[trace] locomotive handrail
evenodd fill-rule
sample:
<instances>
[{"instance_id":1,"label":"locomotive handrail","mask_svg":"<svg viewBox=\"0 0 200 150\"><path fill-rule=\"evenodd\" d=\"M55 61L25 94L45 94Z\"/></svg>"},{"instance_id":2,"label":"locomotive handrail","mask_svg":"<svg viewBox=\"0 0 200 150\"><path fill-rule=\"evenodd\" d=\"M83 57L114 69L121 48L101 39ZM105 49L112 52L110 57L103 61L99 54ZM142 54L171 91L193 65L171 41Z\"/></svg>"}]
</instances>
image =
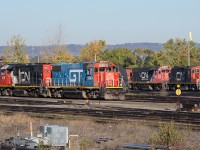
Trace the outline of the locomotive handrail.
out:
<instances>
[{"instance_id":1,"label":"locomotive handrail","mask_svg":"<svg viewBox=\"0 0 200 150\"><path fill-rule=\"evenodd\" d=\"M41 79L41 86L69 86L71 87L83 85L81 83L85 84L84 83L84 79L83 82L68 82L68 79L66 78L53 78L51 79L46 79L42 81ZM116 81L114 79L108 80L102 81L104 82L98 81L94 81L94 85L107 87L107 86L112 87L116 86L115 85L115 81L116 83L117 81L117 86L121 87L125 86L124 81L123 83L123 78L118 78L118 80ZM44 84L45 83L47 84Z\"/></svg>"},{"instance_id":2,"label":"locomotive handrail","mask_svg":"<svg viewBox=\"0 0 200 150\"><path fill-rule=\"evenodd\" d=\"M69 83L67 78L52 78L51 81L52 84L50 85L55 86L71 86L69 87L80 86L81 84L81 82L73 82L75 81L71 82L70 81Z\"/></svg>"},{"instance_id":3,"label":"locomotive handrail","mask_svg":"<svg viewBox=\"0 0 200 150\"><path fill-rule=\"evenodd\" d=\"M199 79L197 79L196 84L197 90L199 90L200 88L200 83Z\"/></svg>"}]
</instances>

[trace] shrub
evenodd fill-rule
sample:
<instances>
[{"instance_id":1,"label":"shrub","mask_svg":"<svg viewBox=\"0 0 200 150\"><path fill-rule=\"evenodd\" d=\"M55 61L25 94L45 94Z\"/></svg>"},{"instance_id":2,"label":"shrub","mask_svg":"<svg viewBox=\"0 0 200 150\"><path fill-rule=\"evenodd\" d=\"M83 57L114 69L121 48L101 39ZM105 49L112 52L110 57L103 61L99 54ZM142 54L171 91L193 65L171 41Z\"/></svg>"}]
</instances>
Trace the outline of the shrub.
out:
<instances>
[{"instance_id":1,"label":"shrub","mask_svg":"<svg viewBox=\"0 0 200 150\"><path fill-rule=\"evenodd\" d=\"M83 150L87 150L90 144L90 142L88 140L84 139L83 138L80 142L80 149Z\"/></svg>"},{"instance_id":2,"label":"shrub","mask_svg":"<svg viewBox=\"0 0 200 150\"><path fill-rule=\"evenodd\" d=\"M187 137L189 133L188 130L184 129L180 130L177 126L176 127L173 121L170 122L165 124L160 122L159 127L158 131L155 132L150 138L150 142L153 144L161 144L171 146L176 145L183 144L186 139L186 137Z\"/></svg>"}]
</instances>

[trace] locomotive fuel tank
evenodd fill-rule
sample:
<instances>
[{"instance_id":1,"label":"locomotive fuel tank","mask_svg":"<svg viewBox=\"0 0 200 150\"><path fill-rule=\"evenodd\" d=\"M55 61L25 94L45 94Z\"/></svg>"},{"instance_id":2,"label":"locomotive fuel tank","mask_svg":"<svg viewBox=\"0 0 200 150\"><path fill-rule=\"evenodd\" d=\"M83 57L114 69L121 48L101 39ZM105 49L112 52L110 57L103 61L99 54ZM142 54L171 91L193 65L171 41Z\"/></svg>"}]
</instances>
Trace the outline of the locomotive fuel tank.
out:
<instances>
[{"instance_id":1,"label":"locomotive fuel tank","mask_svg":"<svg viewBox=\"0 0 200 150\"><path fill-rule=\"evenodd\" d=\"M73 88L67 88L69 89L64 89L62 93L62 97L64 98L68 98L83 99L87 99L87 96L85 91Z\"/></svg>"}]
</instances>

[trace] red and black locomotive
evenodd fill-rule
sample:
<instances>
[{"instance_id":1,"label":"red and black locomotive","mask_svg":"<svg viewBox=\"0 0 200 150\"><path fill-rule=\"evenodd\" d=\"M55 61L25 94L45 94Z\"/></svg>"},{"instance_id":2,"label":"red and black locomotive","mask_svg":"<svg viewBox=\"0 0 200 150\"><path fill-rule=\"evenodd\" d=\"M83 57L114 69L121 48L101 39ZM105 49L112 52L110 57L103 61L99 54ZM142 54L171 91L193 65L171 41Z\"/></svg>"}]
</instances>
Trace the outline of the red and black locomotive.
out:
<instances>
[{"instance_id":1,"label":"red and black locomotive","mask_svg":"<svg viewBox=\"0 0 200 150\"><path fill-rule=\"evenodd\" d=\"M25 96L29 96L38 97L40 96L45 97L57 97L74 98L97 99L125 99L124 87L124 82L120 72L119 71L119 67L111 62L102 61L100 62L91 62L69 63L63 63L51 64L47 63L29 64L8 64L1 67L0 72L0 94L3 95Z\"/></svg>"},{"instance_id":2,"label":"red and black locomotive","mask_svg":"<svg viewBox=\"0 0 200 150\"><path fill-rule=\"evenodd\" d=\"M176 66L172 68L168 66L161 66L157 67L139 68L128 68L126 69L128 76L128 84L130 89L137 90L158 90L156 91L165 90L174 91L177 89L177 85L179 85L182 90L191 90L195 91L196 90L200 90L200 66L196 66L192 67L191 66L185 67Z\"/></svg>"}]
</instances>

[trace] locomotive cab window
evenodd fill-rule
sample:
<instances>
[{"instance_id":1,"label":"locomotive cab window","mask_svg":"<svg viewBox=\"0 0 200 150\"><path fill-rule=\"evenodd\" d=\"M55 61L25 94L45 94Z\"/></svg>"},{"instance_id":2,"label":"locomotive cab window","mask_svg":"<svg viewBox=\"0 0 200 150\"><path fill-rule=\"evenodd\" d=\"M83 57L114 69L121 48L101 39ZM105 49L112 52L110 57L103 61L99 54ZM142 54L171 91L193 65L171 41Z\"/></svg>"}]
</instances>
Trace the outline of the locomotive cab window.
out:
<instances>
[{"instance_id":1,"label":"locomotive cab window","mask_svg":"<svg viewBox=\"0 0 200 150\"><path fill-rule=\"evenodd\" d=\"M106 72L110 72L111 70L111 68L106 68Z\"/></svg>"},{"instance_id":2,"label":"locomotive cab window","mask_svg":"<svg viewBox=\"0 0 200 150\"><path fill-rule=\"evenodd\" d=\"M97 73L98 73L98 68L94 68L94 72Z\"/></svg>"},{"instance_id":3,"label":"locomotive cab window","mask_svg":"<svg viewBox=\"0 0 200 150\"><path fill-rule=\"evenodd\" d=\"M105 68L101 67L99 69L100 72L105 72Z\"/></svg>"},{"instance_id":4,"label":"locomotive cab window","mask_svg":"<svg viewBox=\"0 0 200 150\"><path fill-rule=\"evenodd\" d=\"M115 67L113 67L113 72L118 72L118 69Z\"/></svg>"},{"instance_id":5,"label":"locomotive cab window","mask_svg":"<svg viewBox=\"0 0 200 150\"><path fill-rule=\"evenodd\" d=\"M194 70L197 72L199 72L199 69Z\"/></svg>"}]
</instances>

